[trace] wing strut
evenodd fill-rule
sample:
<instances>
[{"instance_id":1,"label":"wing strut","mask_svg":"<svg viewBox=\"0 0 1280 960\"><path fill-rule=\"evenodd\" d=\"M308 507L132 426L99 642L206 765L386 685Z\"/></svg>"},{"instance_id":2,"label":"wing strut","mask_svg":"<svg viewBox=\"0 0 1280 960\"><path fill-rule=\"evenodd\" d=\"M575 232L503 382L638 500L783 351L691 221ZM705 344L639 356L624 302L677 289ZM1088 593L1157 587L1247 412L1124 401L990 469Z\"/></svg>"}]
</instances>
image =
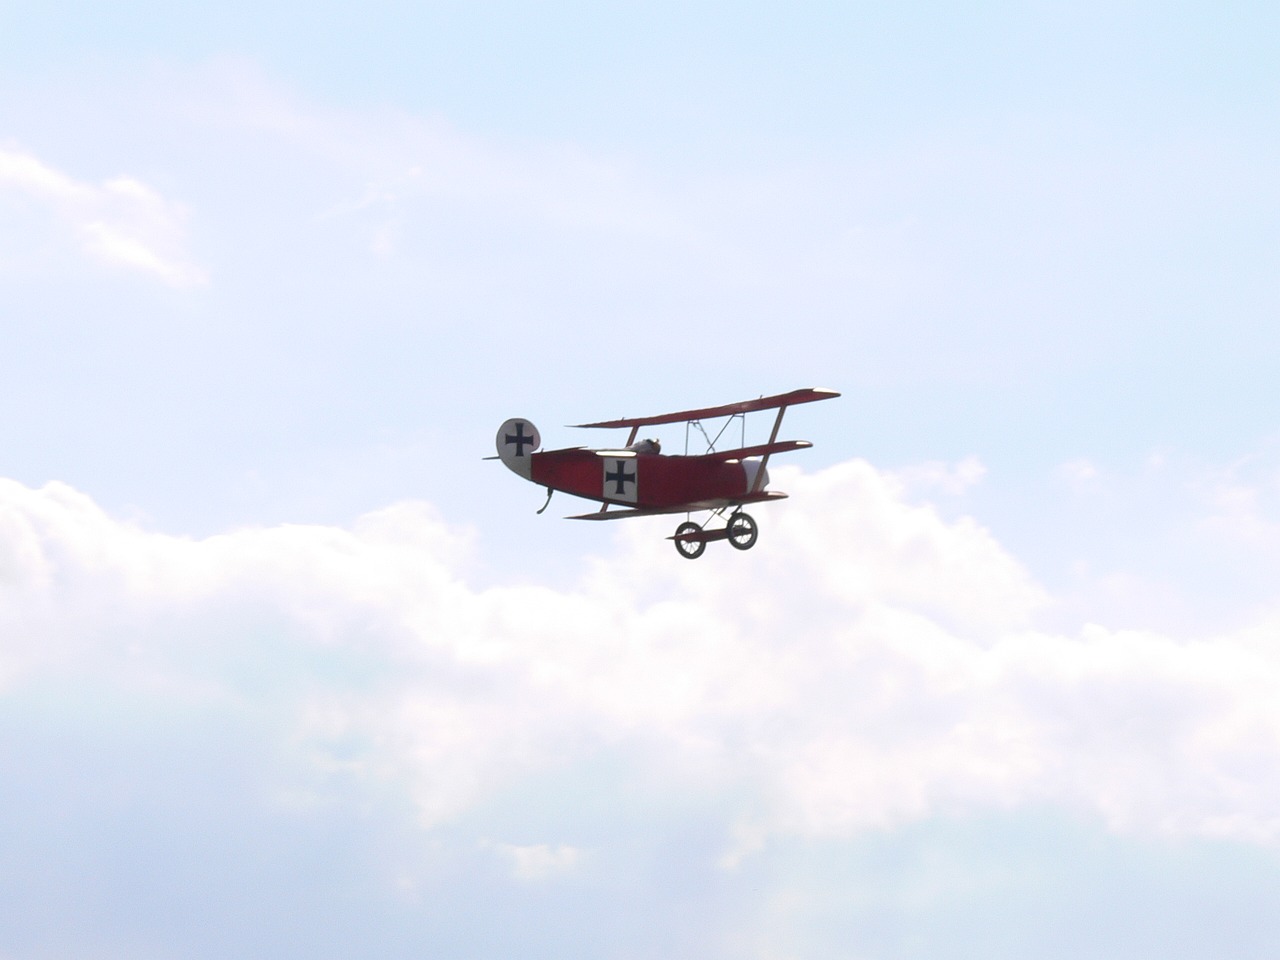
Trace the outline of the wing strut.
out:
<instances>
[{"instance_id":1,"label":"wing strut","mask_svg":"<svg viewBox=\"0 0 1280 960\"><path fill-rule=\"evenodd\" d=\"M765 479L767 463L771 454L772 450L767 450L762 458L760 467L755 476L751 493L757 493ZM779 408L767 446L772 447L775 443L787 405L783 404Z\"/></svg>"}]
</instances>

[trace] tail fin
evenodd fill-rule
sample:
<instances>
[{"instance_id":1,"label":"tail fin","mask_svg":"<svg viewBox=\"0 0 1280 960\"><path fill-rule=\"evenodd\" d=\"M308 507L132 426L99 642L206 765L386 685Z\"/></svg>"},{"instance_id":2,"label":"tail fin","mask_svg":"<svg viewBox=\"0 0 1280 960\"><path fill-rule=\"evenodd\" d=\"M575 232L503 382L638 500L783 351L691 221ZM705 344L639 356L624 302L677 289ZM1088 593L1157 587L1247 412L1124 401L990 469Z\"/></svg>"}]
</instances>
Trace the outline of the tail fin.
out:
<instances>
[{"instance_id":1,"label":"tail fin","mask_svg":"<svg viewBox=\"0 0 1280 960\"><path fill-rule=\"evenodd\" d=\"M540 448L540 436L536 427L530 420L519 418L506 420L497 432L496 445L499 458L514 472L526 479L530 479L532 467L530 456Z\"/></svg>"}]
</instances>

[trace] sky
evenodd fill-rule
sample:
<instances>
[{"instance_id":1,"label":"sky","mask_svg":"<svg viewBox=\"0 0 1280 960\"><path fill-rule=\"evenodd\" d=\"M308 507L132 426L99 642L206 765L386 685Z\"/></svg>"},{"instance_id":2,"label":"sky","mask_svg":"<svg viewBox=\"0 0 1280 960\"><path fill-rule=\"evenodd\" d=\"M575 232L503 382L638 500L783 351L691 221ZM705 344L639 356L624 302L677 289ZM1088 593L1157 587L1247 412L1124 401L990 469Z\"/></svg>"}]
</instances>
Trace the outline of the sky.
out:
<instances>
[{"instance_id":1,"label":"sky","mask_svg":"<svg viewBox=\"0 0 1280 960\"><path fill-rule=\"evenodd\" d=\"M533 3L93 4L0 4L0 515L0 960L379 957L778 960L1272 957L1280 930L1280 444L1278 401L1280 12L1255 3ZM722 403L809 386L840 390L840 399L789 410L782 432L815 445L771 462L772 485L791 499L757 508L758 545L681 560L666 539L679 517L584 525L559 519L588 505L543 493L485 458L504 419L527 416L551 447L620 439L563 425Z\"/></svg>"}]
</instances>

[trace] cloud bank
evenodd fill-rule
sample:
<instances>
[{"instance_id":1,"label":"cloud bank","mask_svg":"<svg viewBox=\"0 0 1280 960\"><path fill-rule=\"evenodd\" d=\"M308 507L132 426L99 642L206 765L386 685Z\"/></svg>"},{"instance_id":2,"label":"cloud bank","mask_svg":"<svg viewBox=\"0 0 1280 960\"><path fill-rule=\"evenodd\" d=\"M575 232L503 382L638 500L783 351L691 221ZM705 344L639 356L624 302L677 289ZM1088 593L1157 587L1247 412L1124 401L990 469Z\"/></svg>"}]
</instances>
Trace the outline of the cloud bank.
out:
<instances>
[{"instance_id":1,"label":"cloud bank","mask_svg":"<svg viewBox=\"0 0 1280 960\"><path fill-rule=\"evenodd\" d=\"M1123 833L1218 837L1272 845L1280 838L1280 663L1271 622L1224 637L1181 637L1088 625L1071 637L1036 629L1036 616L1051 599L989 533L972 520L945 521L930 505L911 501L900 479L854 460L814 474L786 471L793 499L769 512L759 546L749 554L712 550L696 564L680 560L655 526L639 522L624 530L569 591L529 583L476 586L463 573L476 545L423 503L402 503L363 517L349 527L291 526L241 530L194 542L113 520L83 494L57 482L38 490L0 481L0 688L11 704L52 697L76 717L86 690L109 691L132 717L173 702L249 726L279 763L254 789L276 810L300 810L365 795L402 797L425 832L470 815L525 783L563 782L564 808L589 801L591 771L606 760L638 786L658 784L671 798L721 796L733 813L720 838L721 864L729 869L779 837L841 838L932 817L1047 805L1098 817ZM563 837L511 838L493 823L483 841L528 881L575 870L582 852Z\"/></svg>"}]
</instances>

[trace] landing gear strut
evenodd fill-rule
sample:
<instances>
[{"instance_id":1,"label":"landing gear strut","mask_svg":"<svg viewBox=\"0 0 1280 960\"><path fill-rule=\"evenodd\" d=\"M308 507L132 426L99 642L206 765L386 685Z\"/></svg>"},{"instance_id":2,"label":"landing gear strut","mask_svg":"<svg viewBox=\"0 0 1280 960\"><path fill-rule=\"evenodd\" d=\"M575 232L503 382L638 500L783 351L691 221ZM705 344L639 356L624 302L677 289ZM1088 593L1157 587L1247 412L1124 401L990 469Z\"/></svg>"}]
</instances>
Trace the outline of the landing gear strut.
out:
<instances>
[{"instance_id":1,"label":"landing gear strut","mask_svg":"<svg viewBox=\"0 0 1280 960\"><path fill-rule=\"evenodd\" d=\"M736 550L749 550L756 542L758 535L758 527L753 518L740 510L735 510L729 517L724 528L709 530L691 521L680 524L671 538L681 556L687 559L695 559L701 556L709 541L726 539Z\"/></svg>"}]
</instances>

